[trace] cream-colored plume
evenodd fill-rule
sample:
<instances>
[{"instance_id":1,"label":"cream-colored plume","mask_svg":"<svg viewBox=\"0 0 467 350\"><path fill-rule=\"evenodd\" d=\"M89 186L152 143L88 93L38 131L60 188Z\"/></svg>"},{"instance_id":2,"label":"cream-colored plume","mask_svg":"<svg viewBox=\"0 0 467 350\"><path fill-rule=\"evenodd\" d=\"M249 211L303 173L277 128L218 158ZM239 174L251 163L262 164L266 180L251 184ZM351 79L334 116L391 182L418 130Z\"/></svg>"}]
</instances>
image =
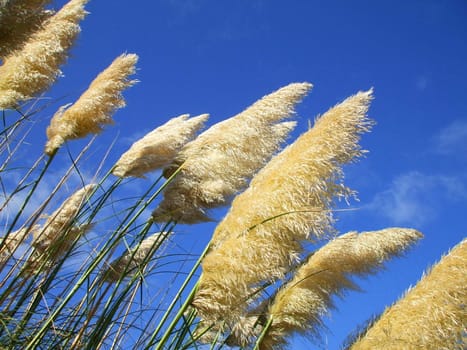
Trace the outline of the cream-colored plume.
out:
<instances>
[{"instance_id":1,"label":"cream-colored plume","mask_svg":"<svg viewBox=\"0 0 467 350\"><path fill-rule=\"evenodd\" d=\"M144 267L144 263L149 263L150 258L170 234L166 232L160 232L152 235L143 240L140 245L132 249L119 258L112 262L110 264L108 268L103 275L108 282L115 282L123 277L128 277L143 269Z\"/></svg>"},{"instance_id":2,"label":"cream-colored plume","mask_svg":"<svg viewBox=\"0 0 467 350\"><path fill-rule=\"evenodd\" d=\"M78 24L86 15L84 7L88 0L71 0L56 14L44 21L42 28L33 33L20 50L12 53L4 58L4 63L0 68L0 109L13 108L20 102L28 99L48 89L61 73L59 68L65 61L69 51L81 29Z\"/></svg>"},{"instance_id":3,"label":"cream-colored plume","mask_svg":"<svg viewBox=\"0 0 467 350\"><path fill-rule=\"evenodd\" d=\"M207 211L212 208L227 205L232 196L245 188L251 178L270 158L278 149L296 124L292 122L278 123L293 114L295 105L304 97L311 87L310 83L294 83L286 86L273 93L264 97L236 116L216 124L207 130L183 148L172 164L165 169L165 173L169 175L183 163L181 171L173 181L166 188L163 200L153 213L153 217L156 222L164 222L170 219L174 219L182 223L194 223L210 220Z\"/></svg>"},{"instance_id":4,"label":"cream-colored plume","mask_svg":"<svg viewBox=\"0 0 467 350\"><path fill-rule=\"evenodd\" d=\"M131 176L138 177L143 177L148 172L165 167L172 162L180 150L185 144L193 139L197 132L201 129L208 118L208 114L204 114L190 119L188 113L175 118L173 118L163 125L155 129L133 144L128 151L123 154L114 166L112 173L119 177L127 177Z\"/></svg>"},{"instance_id":5,"label":"cream-colored plume","mask_svg":"<svg viewBox=\"0 0 467 350\"><path fill-rule=\"evenodd\" d=\"M125 106L125 101L122 95L122 91L136 83L136 80L130 80L129 76L135 73L135 65L139 57L134 54L122 54L113 61L112 64L99 74L93 81L87 89L73 105L60 108L58 112L54 115L47 130L47 136L48 140L45 147L45 153L51 155L67 140L82 138L91 133L100 133L104 124L113 124L112 115L116 109L121 108Z\"/></svg>"},{"instance_id":6,"label":"cream-colored plume","mask_svg":"<svg viewBox=\"0 0 467 350\"><path fill-rule=\"evenodd\" d=\"M45 10L44 7L51 0L11 0L0 6L0 59L4 58L21 48L26 43L28 38L35 32L41 28L45 20L52 16L54 12L50 10Z\"/></svg>"},{"instance_id":7,"label":"cream-colored plume","mask_svg":"<svg viewBox=\"0 0 467 350\"><path fill-rule=\"evenodd\" d=\"M260 348L265 350L270 349L283 349L288 337L295 332L309 332L319 338L319 329L322 324L322 317L327 314L333 305L331 299L333 295L341 295L347 289L358 289L350 279L350 275L364 275L375 272L382 267L383 262L406 251L409 247L422 237L421 233L413 229L397 228L390 228L378 231L360 233L352 232L339 236L311 255L305 264L298 269L293 279L280 289L269 308L268 318L272 318L272 322L264 338Z\"/></svg>"},{"instance_id":8,"label":"cream-colored plume","mask_svg":"<svg viewBox=\"0 0 467 350\"><path fill-rule=\"evenodd\" d=\"M32 227L26 227L10 233L6 238L5 242L3 242L0 252L0 263L5 262L15 251L22 242L26 240L29 235L39 229L39 225L35 225ZM1 240L5 238L0 238Z\"/></svg>"},{"instance_id":9,"label":"cream-colored plume","mask_svg":"<svg viewBox=\"0 0 467 350\"><path fill-rule=\"evenodd\" d=\"M464 240L455 247L419 281L417 285L409 290L400 300L386 310L364 335L349 348L353 350L388 349L414 349L461 350L465 349L467 337L467 313L466 309L467 299L467 240Z\"/></svg>"},{"instance_id":10,"label":"cream-colored plume","mask_svg":"<svg viewBox=\"0 0 467 350\"><path fill-rule=\"evenodd\" d=\"M316 121L314 127L305 133L291 145L273 159L255 176L247 190L235 198L228 213L215 230L211 250L205 258L203 264L203 272L194 302L202 319L215 324L217 319L235 319L243 314L259 285L284 277L301 252L301 241L320 238L332 231L333 218L330 212L335 198L345 197L353 193L342 184L342 172L341 167L363 154L358 144L361 133L368 131L371 123L365 116L371 99L371 91L358 93L331 109Z\"/></svg>"},{"instance_id":11,"label":"cream-colored plume","mask_svg":"<svg viewBox=\"0 0 467 350\"><path fill-rule=\"evenodd\" d=\"M96 186L95 184L90 184L77 191L67 199L63 203L53 214L49 216L41 229L33 231L33 240L32 245L34 246L36 253L32 258L38 260L44 258L53 263L70 249L75 240L85 232L90 229L91 225L84 225L78 226L74 224L76 217L88 198L94 190Z\"/></svg>"}]
</instances>

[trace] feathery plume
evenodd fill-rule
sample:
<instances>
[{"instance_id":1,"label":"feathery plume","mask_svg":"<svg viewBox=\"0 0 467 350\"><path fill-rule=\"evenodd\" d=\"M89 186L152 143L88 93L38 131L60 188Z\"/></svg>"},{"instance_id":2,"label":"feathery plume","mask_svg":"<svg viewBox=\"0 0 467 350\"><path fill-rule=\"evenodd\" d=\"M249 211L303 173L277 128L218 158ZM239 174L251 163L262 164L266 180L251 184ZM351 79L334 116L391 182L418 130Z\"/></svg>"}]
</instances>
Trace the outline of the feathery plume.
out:
<instances>
[{"instance_id":1,"label":"feathery plume","mask_svg":"<svg viewBox=\"0 0 467 350\"><path fill-rule=\"evenodd\" d=\"M148 237L142 241L140 245L132 249L119 258L112 262L110 264L108 268L103 275L106 280L110 282L117 282L123 275L128 276L142 269L145 262L149 262L150 258L168 236L169 232L158 232Z\"/></svg>"},{"instance_id":2,"label":"feathery plume","mask_svg":"<svg viewBox=\"0 0 467 350\"><path fill-rule=\"evenodd\" d=\"M183 164L181 171L173 181L166 187L163 200L153 213L153 217L156 222L164 222L172 218L181 223L194 223L211 220L206 211L210 209L228 204L232 196L245 188L251 178L271 157L278 149L295 125L293 122L277 124L294 113L294 106L304 97L311 87L310 83L294 83L286 86L262 98L244 111L237 115L214 125L184 147L170 166L165 169L165 173L169 175Z\"/></svg>"},{"instance_id":3,"label":"feathery plume","mask_svg":"<svg viewBox=\"0 0 467 350\"><path fill-rule=\"evenodd\" d=\"M222 332L220 324L210 325L205 322L202 319L197 325L193 332L193 337L198 343L205 344L209 344L218 343L221 339Z\"/></svg>"},{"instance_id":4,"label":"feathery plume","mask_svg":"<svg viewBox=\"0 0 467 350\"><path fill-rule=\"evenodd\" d=\"M138 177L143 177L148 172L165 167L172 162L182 147L188 142L193 139L196 134L203 126L210 115L204 114L190 119L188 113L178 117L173 118L163 125L155 129L133 144L128 151L124 153L116 163L112 172L115 176L122 177L127 177L131 176Z\"/></svg>"},{"instance_id":5,"label":"feathery plume","mask_svg":"<svg viewBox=\"0 0 467 350\"><path fill-rule=\"evenodd\" d=\"M406 251L412 244L422 237L421 233L413 229L394 228L377 231L360 233L352 232L339 236L311 255L305 264L300 267L291 281L278 291L269 309L269 317L273 319L261 344L261 349L283 349L286 342L286 338L295 332L302 332L309 331L313 336L319 337L318 329L322 324L321 318L334 306L330 297L334 295L343 296L343 292L347 289L359 289L349 278L349 275L363 275L374 273L382 267L383 262Z\"/></svg>"},{"instance_id":6,"label":"feathery plume","mask_svg":"<svg viewBox=\"0 0 467 350\"><path fill-rule=\"evenodd\" d=\"M12 232L5 237L0 239L7 239L3 243L0 252L0 263L5 262L15 251L22 242L26 240L29 235L39 229L39 225L35 225L32 227L25 227L16 231Z\"/></svg>"},{"instance_id":7,"label":"feathery plume","mask_svg":"<svg viewBox=\"0 0 467 350\"><path fill-rule=\"evenodd\" d=\"M20 51L16 51L4 58L4 63L0 68L0 109L12 108L16 106L18 102L26 100L50 87L61 73L59 67L66 60L68 52L80 31L79 23L86 15L84 7L88 0L71 0L59 11L43 23L42 29L37 30L24 45Z\"/></svg>"},{"instance_id":8,"label":"feathery plume","mask_svg":"<svg viewBox=\"0 0 467 350\"><path fill-rule=\"evenodd\" d=\"M232 327L230 331L230 334L226 337L225 342L229 346L233 347L237 346L238 347L244 348L253 343L260 333L261 334L264 328L266 321L264 314L258 312L258 308L256 308L251 312L250 312L245 316L240 316L238 320Z\"/></svg>"},{"instance_id":9,"label":"feathery plume","mask_svg":"<svg viewBox=\"0 0 467 350\"><path fill-rule=\"evenodd\" d=\"M11 54L22 47L30 36L36 31L40 29L45 20L51 17L55 12L43 9L45 5L51 1L47 0L10 0L0 7L0 58L4 58Z\"/></svg>"},{"instance_id":10,"label":"feathery plume","mask_svg":"<svg viewBox=\"0 0 467 350\"><path fill-rule=\"evenodd\" d=\"M300 243L304 240L314 240L332 231L333 220L330 209L334 198L350 196L353 192L342 184L342 165L363 154L358 144L361 133L369 130L371 123L365 116L371 99L372 90L356 94L330 110L317 120L313 128L305 133L267 164L253 179L248 189L235 198L227 215L215 229L211 250L203 261L203 272L194 303L202 318L213 323L218 319L234 319L243 313L259 285L283 278L293 264L297 262L302 248Z\"/></svg>"},{"instance_id":11,"label":"feathery plume","mask_svg":"<svg viewBox=\"0 0 467 350\"><path fill-rule=\"evenodd\" d=\"M467 240L465 239L446 255L420 280L416 286L407 291L400 300L386 310L367 332L350 347L351 350L377 349L438 349L442 350L465 349L466 333L467 335L466 322L467 318L465 306L467 301L466 277L467 263Z\"/></svg>"},{"instance_id":12,"label":"feathery plume","mask_svg":"<svg viewBox=\"0 0 467 350\"><path fill-rule=\"evenodd\" d=\"M41 229L33 231L33 240L32 244L36 252L32 260L39 260L42 255L52 263L69 250L73 244L75 240L85 232L91 228L91 224L78 226L74 225L74 221L79 212L95 188L96 184L90 184L77 191L67 199L63 203L53 214L49 216Z\"/></svg>"},{"instance_id":13,"label":"feathery plume","mask_svg":"<svg viewBox=\"0 0 467 350\"><path fill-rule=\"evenodd\" d=\"M45 153L51 155L67 140L82 138L91 133L98 133L102 131L102 126L106 124L112 124L113 121L111 117L115 110L125 106L125 101L122 95L123 90L135 84L137 80L130 80L129 76L135 73L135 65L139 57L134 54L122 54L113 61L112 64L99 74L93 81L88 88L72 106L63 106L53 117L47 131L47 136L48 140L45 147Z\"/></svg>"}]
</instances>

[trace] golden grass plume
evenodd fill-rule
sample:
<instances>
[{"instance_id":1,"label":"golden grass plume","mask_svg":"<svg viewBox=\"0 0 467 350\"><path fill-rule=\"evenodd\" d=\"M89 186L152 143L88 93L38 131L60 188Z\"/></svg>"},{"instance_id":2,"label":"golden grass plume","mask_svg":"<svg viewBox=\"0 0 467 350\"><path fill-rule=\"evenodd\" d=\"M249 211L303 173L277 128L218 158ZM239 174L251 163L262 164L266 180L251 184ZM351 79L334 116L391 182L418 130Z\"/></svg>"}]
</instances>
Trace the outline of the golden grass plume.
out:
<instances>
[{"instance_id":1,"label":"golden grass plume","mask_svg":"<svg viewBox=\"0 0 467 350\"><path fill-rule=\"evenodd\" d=\"M466 326L467 314L466 310L467 296L467 240L464 239L427 272L415 286L407 291L403 297L385 311L366 333L351 346L350 350L379 349L419 349L460 350L465 349L467 331Z\"/></svg>"},{"instance_id":2,"label":"golden grass plume","mask_svg":"<svg viewBox=\"0 0 467 350\"><path fill-rule=\"evenodd\" d=\"M129 79L129 76L135 73L135 65L139 57L134 54L122 54L113 61L110 66L100 73L93 81L87 89L73 105L61 107L53 117L47 130L47 136L48 140L45 147L45 153L51 155L67 140L82 138L91 133L100 133L104 124L113 124L112 115L116 109L121 108L125 106L125 101L122 95L122 91L136 83L136 80Z\"/></svg>"},{"instance_id":3,"label":"golden grass plume","mask_svg":"<svg viewBox=\"0 0 467 350\"><path fill-rule=\"evenodd\" d=\"M2 263L9 259L21 243L22 243L26 240L28 236L39 229L39 225L35 225L32 227L25 227L10 233L5 237L0 238L0 239L7 239L2 243L2 247L0 251L0 263Z\"/></svg>"},{"instance_id":4,"label":"golden grass plume","mask_svg":"<svg viewBox=\"0 0 467 350\"><path fill-rule=\"evenodd\" d=\"M92 193L97 185L89 184L74 193L63 202L62 205L49 216L41 229L33 230L33 240L32 244L35 249L36 254L33 255L33 260L38 260L32 265L37 266L38 261L44 258L48 260L52 263L69 250L74 243L74 241L92 227L88 224L78 226L75 222L77 215Z\"/></svg>"},{"instance_id":5,"label":"golden grass plume","mask_svg":"<svg viewBox=\"0 0 467 350\"><path fill-rule=\"evenodd\" d=\"M421 233L413 229L399 228L389 228L378 231L359 233L353 232L342 235L331 241L310 256L306 263L299 268L292 279L278 292L269 308L268 317L272 318L272 322L262 342L261 349L282 349L287 342L287 338L295 332L303 333L307 332L319 338L319 329L322 324L322 317L327 314L333 306L332 299L333 295L343 296L343 292L347 289L359 289L349 277L353 275L364 275L375 272L382 267L383 262L393 257L401 254L422 237Z\"/></svg>"},{"instance_id":6,"label":"golden grass plume","mask_svg":"<svg viewBox=\"0 0 467 350\"><path fill-rule=\"evenodd\" d=\"M235 198L227 215L215 229L211 250L203 261L203 272L194 302L202 318L213 323L218 319L234 319L243 314L258 285L283 278L293 264L297 262L302 249L301 244L303 240L317 239L332 231L333 220L330 209L335 198L345 197L353 193L342 184L342 166L360 156L362 152L358 144L360 134L369 130L372 122L365 116L372 97L372 90L356 94L328 111L316 121L314 127L305 133L267 164L253 179L248 189Z\"/></svg>"},{"instance_id":7,"label":"golden grass plume","mask_svg":"<svg viewBox=\"0 0 467 350\"><path fill-rule=\"evenodd\" d=\"M45 20L52 16L54 12L43 8L51 0L10 0L4 4L0 4L0 59L4 58L21 48L32 34L41 28Z\"/></svg>"},{"instance_id":8,"label":"golden grass plume","mask_svg":"<svg viewBox=\"0 0 467 350\"><path fill-rule=\"evenodd\" d=\"M163 200L153 213L153 218L158 222L164 222L171 218L184 223L194 223L210 220L208 213L209 209L225 205L230 201L231 197L246 187L251 178L271 157L278 149L295 125L294 122L280 122L294 113L294 107L307 93L312 85L308 83L292 83L264 97L242 112L235 116L214 125L184 147L171 165L166 168L165 172L169 175L183 163L181 171L166 189Z\"/></svg>"},{"instance_id":9,"label":"golden grass plume","mask_svg":"<svg viewBox=\"0 0 467 350\"><path fill-rule=\"evenodd\" d=\"M209 115L205 114L190 118L187 113L178 117L173 118L163 125L158 127L133 144L128 151L123 154L116 163L112 171L113 174L119 177L127 177L131 176L138 177L143 177L148 172L165 167L172 162L180 150L185 144L193 139L196 134L203 126Z\"/></svg>"},{"instance_id":10,"label":"golden grass plume","mask_svg":"<svg viewBox=\"0 0 467 350\"><path fill-rule=\"evenodd\" d=\"M3 59L4 63L0 68L0 109L13 108L21 101L27 100L49 88L61 73L59 68L66 60L68 53L80 31L79 22L87 15L84 6L88 0L71 0L54 15L43 22L42 28L33 33L19 51L15 51Z\"/></svg>"},{"instance_id":11,"label":"golden grass plume","mask_svg":"<svg viewBox=\"0 0 467 350\"><path fill-rule=\"evenodd\" d=\"M168 236L169 232L158 232L146 238L136 247L128 251L122 256L110 263L103 275L106 280L110 282L116 282L124 275L129 276L143 269L144 262L150 262L148 257L152 256Z\"/></svg>"}]
</instances>

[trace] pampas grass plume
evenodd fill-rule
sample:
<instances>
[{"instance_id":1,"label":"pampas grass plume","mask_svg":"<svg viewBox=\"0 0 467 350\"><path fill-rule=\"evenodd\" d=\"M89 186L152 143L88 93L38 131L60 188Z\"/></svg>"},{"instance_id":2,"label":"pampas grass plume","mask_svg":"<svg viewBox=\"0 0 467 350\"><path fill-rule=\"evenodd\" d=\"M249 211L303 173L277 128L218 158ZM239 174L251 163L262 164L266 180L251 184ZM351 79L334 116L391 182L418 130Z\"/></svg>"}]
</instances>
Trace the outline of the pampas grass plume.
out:
<instances>
[{"instance_id":1,"label":"pampas grass plume","mask_svg":"<svg viewBox=\"0 0 467 350\"><path fill-rule=\"evenodd\" d=\"M148 172L165 167L171 163L182 147L196 135L197 131L201 129L210 115L204 114L190 119L188 113L178 117L173 118L163 125L155 129L133 144L128 151L123 154L116 163L112 172L115 176L122 177L127 177L131 176L138 177L143 177Z\"/></svg>"},{"instance_id":2,"label":"pampas grass plume","mask_svg":"<svg viewBox=\"0 0 467 350\"><path fill-rule=\"evenodd\" d=\"M64 201L60 207L55 212L49 216L41 229L33 231L33 242L32 244L35 248L37 253L42 254L47 253L50 260L54 260L68 250L76 239L78 237L91 227L90 225L76 226L74 222L78 213L96 187L96 184L90 184L77 191Z\"/></svg>"},{"instance_id":3,"label":"pampas grass plume","mask_svg":"<svg viewBox=\"0 0 467 350\"><path fill-rule=\"evenodd\" d=\"M330 209L334 199L352 194L342 183L341 167L362 154L358 143L361 133L368 131L371 124L366 115L372 92L368 91L356 94L330 110L317 120L313 128L308 131L268 163L253 179L248 189L235 198L229 212L216 228L211 243L211 250L203 260L203 270L198 291L194 302L203 319L215 323L216 319L229 318L235 320L247 307L247 302L258 285L282 278L297 261L302 250L301 241L317 239L332 231L333 220Z\"/></svg>"},{"instance_id":4,"label":"pampas grass plume","mask_svg":"<svg viewBox=\"0 0 467 350\"><path fill-rule=\"evenodd\" d=\"M234 195L246 187L251 178L271 157L278 149L295 125L293 122L279 123L283 119L290 117L294 111L294 107L307 93L312 85L308 83L294 83L286 86L264 97L239 114L212 126L183 148L172 164L165 171L169 175L183 163L183 167L177 176L166 189L163 200L153 213L153 217L156 222L163 222L172 218L181 223L186 223L190 224L210 220L207 210L213 208L226 205Z\"/></svg>"},{"instance_id":5,"label":"pampas grass plume","mask_svg":"<svg viewBox=\"0 0 467 350\"><path fill-rule=\"evenodd\" d=\"M0 263L4 262L13 254L20 244L26 240L28 236L39 229L39 225L35 225L32 227L25 227L13 232L9 233L6 238L5 242L2 243L2 247L0 251ZM0 238L1 239L5 239L5 238Z\"/></svg>"},{"instance_id":6,"label":"pampas grass plume","mask_svg":"<svg viewBox=\"0 0 467 350\"><path fill-rule=\"evenodd\" d=\"M134 274L138 269L142 269L145 261L148 262L149 258L160 245L168 236L168 232L159 232L161 233L156 233L144 239L138 247L132 249L119 258L112 262L106 270L103 275L108 282L115 282L121 278L126 271L129 274Z\"/></svg>"},{"instance_id":7,"label":"pampas grass plume","mask_svg":"<svg viewBox=\"0 0 467 350\"><path fill-rule=\"evenodd\" d=\"M61 108L53 117L47 130L47 136L48 140L45 147L45 153L51 155L67 140L82 138L91 133L100 133L104 124L113 124L112 115L116 109L126 106L122 95L122 91L136 83L136 80L130 80L129 76L135 73L135 65L139 57L134 54L122 54L113 61L111 65L99 74L75 103L68 107Z\"/></svg>"},{"instance_id":8,"label":"pampas grass plume","mask_svg":"<svg viewBox=\"0 0 467 350\"><path fill-rule=\"evenodd\" d=\"M273 320L263 340L261 349L282 349L286 343L286 338L294 332L302 332L309 331L313 336L319 337L318 329L322 324L321 318L328 313L333 306L331 298L334 294L341 296L346 289L358 289L350 279L348 275L357 275L362 276L375 272L382 267L383 262L404 252L422 236L419 232L413 229L397 228L389 228L378 231L360 233L352 232L339 236L311 255L306 263L298 269L293 279L280 290L275 297L269 309L269 316Z\"/></svg>"},{"instance_id":9,"label":"pampas grass plume","mask_svg":"<svg viewBox=\"0 0 467 350\"><path fill-rule=\"evenodd\" d=\"M41 28L45 20L51 17L55 12L43 9L44 5L50 2L49 0L17 0L11 1L0 7L0 58L4 58L11 54L15 51L20 50L30 36L35 32Z\"/></svg>"},{"instance_id":10,"label":"pampas grass plume","mask_svg":"<svg viewBox=\"0 0 467 350\"><path fill-rule=\"evenodd\" d=\"M49 88L61 73L59 66L65 62L69 50L72 46L80 30L78 23L84 18L86 14L84 7L88 0L71 0L59 11L43 23L42 27L31 35L20 51L15 51L3 59L4 63L0 68L0 109L13 108L21 101L27 100Z\"/></svg>"},{"instance_id":11,"label":"pampas grass plume","mask_svg":"<svg viewBox=\"0 0 467 350\"><path fill-rule=\"evenodd\" d=\"M466 327L467 315L466 311L467 295L467 280L466 276L467 266L467 240L465 239L456 246L425 274L419 282L412 288L408 290L402 298L386 310L365 334L350 347L351 350L387 349L418 349L461 350L465 349L467 331Z\"/></svg>"}]
</instances>

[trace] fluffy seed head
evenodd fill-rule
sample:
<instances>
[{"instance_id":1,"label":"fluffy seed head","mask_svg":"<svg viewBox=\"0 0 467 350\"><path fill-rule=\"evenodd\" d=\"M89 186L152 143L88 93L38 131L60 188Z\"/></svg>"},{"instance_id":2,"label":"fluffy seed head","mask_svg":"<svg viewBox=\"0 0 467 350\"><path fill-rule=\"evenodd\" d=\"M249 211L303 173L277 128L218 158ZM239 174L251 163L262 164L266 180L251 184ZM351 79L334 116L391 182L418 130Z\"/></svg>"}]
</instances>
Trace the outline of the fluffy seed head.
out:
<instances>
[{"instance_id":1,"label":"fluffy seed head","mask_svg":"<svg viewBox=\"0 0 467 350\"><path fill-rule=\"evenodd\" d=\"M208 118L208 114L204 114L190 119L188 113L175 118L173 118L163 125L155 129L133 144L128 151L124 153L116 163L112 173L119 177L130 177L128 176L143 177L148 172L165 167L172 162L182 147L195 136L197 132L201 129Z\"/></svg>"},{"instance_id":2,"label":"fluffy seed head","mask_svg":"<svg viewBox=\"0 0 467 350\"><path fill-rule=\"evenodd\" d=\"M258 285L281 278L298 259L302 249L301 244L302 240L320 238L327 232L332 231L332 218L330 210L335 198L345 197L353 193L342 184L342 165L351 161L362 153L358 144L360 134L368 130L371 123L365 116L371 99L371 91L356 94L330 110L317 120L313 128L308 131L273 159L255 176L247 190L235 198L229 212L217 227L214 234L211 251L205 258L203 264L203 272L195 302L197 308L203 318L214 323L216 319L235 317L242 314L247 304L244 302L250 299Z\"/></svg>"},{"instance_id":3,"label":"fluffy seed head","mask_svg":"<svg viewBox=\"0 0 467 350\"><path fill-rule=\"evenodd\" d=\"M467 264L467 240L464 239L445 256L411 289L397 302L386 310L367 332L350 347L351 350L388 349L438 349L442 350L465 349L465 344L467 331L466 326L467 315L465 306L467 301L467 280L466 276Z\"/></svg>"},{"instance_id":4,"label":"fluffy seed head","mask_svg":"<svg viewBox=\"0 0 467 350\"><path fill-rule=\"evenodd\" d=\"M54 260L68 250L76 239L91 227L90 225L77 226L73 225L75 219L80 210L88 198L95 188L96 184L89 184L76 192L63 202L63 203L53 214L49 216L41 230L33 231L33 245L39 254L48 253L48 259Z\"/></svg>"},{"instance_id":5,"label":"fluffy seed head","mask_svg":"<svg viewBox=\"0 0 467 350\"><path fill-rule=\"evenodd\" d=\"M167 238L169 233L165 232L161 232L152 235L143 240L140 245L127 252L122 256L111 263L104 274L105 279L110 282L114 282L120 279L125 274L133 274L139 270L142 270L145 262L150 262L148 257L152 256L165 239Z\"/></svg>"},{"instance_id":6,"label":"fluffy seed head","mask_svg":"<svg viewBox=\"0 0 467 350\"><path fill-rule=\"evenodd\" d=\"M86 14L84 7L88 0L71 0L57 13L44 21L42 28L33 33L20 50L12 53L4 58L4 63L0 68L0 109L15 107L19 101L23 101L46 90L56 79L62 73L59 69L66 59L69 51L75 40L80 30L78 23L84 18Z\"/></svg>"},{"instance_id":7,"label":"fluffy seed head","mask_svg":"<svg viewBox=\"0 0 467 350\"><path fill-rule=\"evenodd\" d=\"M269 309L269 317L272 317L272 323L262 343L262 349L282 349L286 343L286 338L295 332L310 332L315 336L319 336L318 330L322 323L321 318L328 313L333 306L331 296L336 295L343 296L343 292L347 289L358 289L349 277L353 275L364 275L375 272L382 267L383 262L406 251L412 244L423 236L417 231L412 229L398 228L389 228L380 231L366 232L359 234L352 232L343 235L331 241L309 257L308 261L298 269L293 279L282 288L273 299L272 304Z\"/></svg>"},{"instance_id":8,"label":"fluffy seed head","mask_svg":"<svg viewBox=\"0 0 467 350\"><path fill-rule=\"evenodd\" d=\"M32 34L41 28L45 20L52 16L54 12L49 10L44 10L44 6L51 1L47 0L10 0L4 4L0 4L0 58L4 58L21 48Z\"/></svg>"},{"instance_id":9,"label":"fluffy seed head","mask_svg":"<svg viewBox=\"0 0 467 350\"><path fill-rule=\"evenodd\" d=\"M135 73L135 65L139 57L134 54L122 54L113 61L111 65L99 74L76 102L69 107L67 106L62 107L53 117L47 131L47 136L48 140L45 147L45 153L50 155L54 152L67 140L82 138L91 133L100 133L104 124L113 124L112 115L116 109L121 108L125 106L125 101L122 95L122 91L137 82L128 78Z\"/></svg>"},{"instance_id":10,"label":"fluffy seed head","mask_svg":"<svg viewBox=\"0 0 467 350\"><path fill-rule=\"evenodd\" d=\"M304 97L311 87L309 83L294 83L286 86L271 94L264 97L238 115L214 125L185 146L165 172L169 174L183 164L181 171L166 189L163 200L153 214L153 218L158 222L163 222L171 218L184 223L194 223L210 220L208 213L209 209L225 205L230 201L231 197L246 187L250 179L270 158L279 148L295 124L289 123L278 123L293 114L294 106Z\"/></svg>"},{"instance_id":11,"label":"fluffy seed head","mask_svg":"<svg viewBox=\"0 0 467 350\"><path fill-rule=\"evenodd\" d=\"M4 242L0 251L0 263L5 262L15 251L22 242L26 240L29 235L39 229L39 225L35 225L32 227L26 227L10 233L6 238L6 241ZM1 240L5 238L0 238Z\"/></svg>"}]
</instances>

